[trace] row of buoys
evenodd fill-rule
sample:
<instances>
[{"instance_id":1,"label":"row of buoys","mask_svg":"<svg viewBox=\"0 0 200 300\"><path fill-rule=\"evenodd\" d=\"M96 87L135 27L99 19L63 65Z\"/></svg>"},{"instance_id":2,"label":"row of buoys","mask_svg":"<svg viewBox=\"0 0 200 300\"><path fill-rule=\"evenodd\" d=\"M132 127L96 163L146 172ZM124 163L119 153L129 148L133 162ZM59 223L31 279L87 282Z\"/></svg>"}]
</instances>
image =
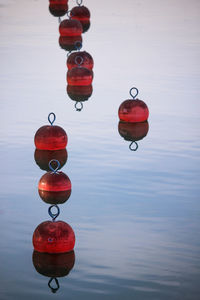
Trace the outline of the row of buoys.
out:
<instances>
[{"instance_id":1,"label":"row of buoys","mask_svg":"<svg viewBox=\"0 0 200 300\"><path fill-rule=\"evenodd\" d=\"M68 136L63 128L54 124L56 117L54 113L50 113L48 117L50 125L45 125L39 128L36 133L34 139L36 149L34 154L36 162L41 169L47 171L40 179L38 185L38 192L41 198L45 203L50 204L48 212L52 220L45 221L38 225L34 231L32 240L34 249L33 256L33 263L37 271L41 274L50 277L48 284L54 294L59 289L59 283L57 277L66 276L73 267L75 262L74 245L75 247L75 235L71 226L67 223L56 219L60 213L59 205L64 203L70 198L72 187L71 182L68 176L60 170L67 161L67 152ZM77 0L78 5L71 10L69 15L68 6L68 0L49 0L49 9L51 13L59 18L67 13L69 18L62 21L59 19L60 23L59 28L60 35L59 42L62 48L69 51L66 64L68 69L66 78L67 80L67 92L70 98L76 101L76 109L80 111L82 108L82 102L88 100L92 93L93 68L94 64L92 56L87 51L80 51L82 44L82 33L86 31L90 25L90 12L86 7L81 6L82 2ZM147 135L149 128L148 121L149 111L145 102L136 98L138 94L138 89L134 87L130 91L131 99L126 100L119 106L118 114L120 121L118 127L119 134L126 140L131 141L129 148L136 151L138 146L136 141L140 140ZM52 280L57 286L52 288ZM77 103L81 103L81 107L77 108ZM134 89L136 91L135 95L131 94ZM131 148L134 142L136 148ZM71 53L74 49L76 52Z\"/></svg>"},{"instance_id":2,"label":"row of buoys","mask_svg":"<svg viewBox=\"0 0 200 300\"><path fill-rule=\"evenodd\" d=\"M88 8L82 5L82 1L77 0L77 6L73 7L70 11L67 11L68 18L61 21L60 17L59 20L60 24L59 27L59 31L60 35L59 39L59 43L61 47L69 52L67 56L67 60L66 64L68 69L66 76L67 85L66 90L68 95L71 100L76 101L75 105L76 111L81 111L83 107L83 102L88 100L91 96L93 91L92 83L94 75L93 70L94 62L92 56L86 51L79 51L82 47L82 34L89 29L90 23L90 12ZM63 5L68 5L68 1L61 1L50 1L50 5L58 7L60 4L61 10ZM78 52L70 53L75 50ZM59 17L64 16L61 13Z\"/></svg>"},{"instance_id":3,"label":"row of buoys","mask_svg":"<svg viewBox=\"0 0 200 300\"><path fill-rule=\"evenodd\" d=\"M74 248L75 244L75 235L71 226L67 223L63 221L55 221L60 212L59 204L65 203L70 198L72 186L69 177L63 172L58 170L63 166L67 159L67 152L66 148L68 141L67 134L63 128L54 124L56 117L54 113L50 113L48 117L49 125L45 125L41 127L36 131L34 139L35 147L36 147L35 154L36 161L38 165L47 171L40 179L38 185L38 192L42 200L48 204L51 204L48 210L48 212L52 219L51 221L45 221L38 225L34 231L32 239L34 249L33 256L33 263L37 271L45 276L51 277L48 284L52 291L52 292L56 292L60 286L57 277L66 276L73 267L75 260ZM53 281L56 288L51 285ZM59 159L62 158L62 166Z\"/></svg>"}]
</instances>

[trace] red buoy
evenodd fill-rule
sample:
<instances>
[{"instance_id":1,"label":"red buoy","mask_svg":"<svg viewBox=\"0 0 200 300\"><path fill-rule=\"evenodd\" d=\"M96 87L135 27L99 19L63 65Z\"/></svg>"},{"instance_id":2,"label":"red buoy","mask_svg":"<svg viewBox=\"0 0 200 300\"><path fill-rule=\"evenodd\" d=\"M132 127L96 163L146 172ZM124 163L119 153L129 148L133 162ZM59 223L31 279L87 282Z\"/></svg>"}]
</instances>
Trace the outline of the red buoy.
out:
<instances>
[{"instance_id":1,"label":"red buoy","mask_svg":"<svg viewBox=\"0 0 200 300\"><path fill-rule=\"evenodd\" d=\"M138 89L134 87L130 90L130 94L133 98L132 100L130 99L124 101L120 106L118 112L119 118L121 121L130 122L143 122L147 120L149 115L149 111L147 106L144 101L137 99L134 98L138 95ZM136 91L136 95L133 96L131 92L134 88Z\"/></svg>"},{"instance_id":2,"label":"red buoy","mask_svg":"<svg viewBox=\"0 0 200 300\"><path fill-rule=\"evenodd\" d=\"M43 175L40 180L38 184L38 191L41 198L44 202L51 204L61 204L67 201L69 198L71 194L71 182L69 178L65 173L58 171L60 167L60 163L57 159L52 159L49 163L49 169L53 172L48 172Z\"/></svg>"},{"instance_id":3,"label":"red buoy","mask_svg":"<svg viewBox=\"0 0 200 300\"><path fill-rule=\"evenodd\" d=\"M71 190L71 182L68 176L64 173L60 171L58 171L58 167L52 172L48 172L43 175L39 181L38 186L38 190L52 192L56 192L67 191ZM52 161L50 161L49 165L50 165Z\"/></svg>"},{"instance_id":4,"label":"red buoy","mask_svg":"<svg viewBox=\"0 0 200 300\"><path fill-rule=\"evenodd\" d=\"M70 225L63 221L46 221L38 225L33 234L33 238L32 239L35 252L36 251L44 253L63 253L71 251L74 249L75 241L75 235L73 230Z\"/></svg>"},{"instance_id":5,"label":"red buoy","mask_svg":"<svg viewBox=\"0 0 200 300\"><path fill-rule=\"evenodd\" d=\"M83 32L85 32L89 29L90 25L90 12L88 8L84 6L79 5L79 6L74 7L70 12L70 17L73 19L79 20L81 23L83 28ZM81 0L81 2L80 5L82 2Z\"/></svg>"},{"instance_id":6,"label":"red buoy","mask_svg":"<svg viewBox=\"0 0 200 300\"><path fill-rule=\"evenodd\" d=\"M52 277L54 278L67 276L74 266L75 262L75 255L74 251L72 251L65 253L53 253L55 254L36 252L38 251L33 251L32 259L34 267L38 273L48 277Z\"/></svg>"},{"instance_id":7,"label":"red buoy","mask_svg":"<svg viewBox=\"0 0 200 300\"><path fill-rule=\"evenodd\" d=\"M81 35L79 36L60 36L59 39L59 44L61 48L67 51L77 50L77 43L81 43L82 45L82 37Z\"/></svg>"},{"instance_id":8,"label":"red buoy","mask_svg":"<svg viewBox=\"0 0 200 300\"><path fill-rule=\"evenodd\" d=\"M70 70L74 67L77 67L76 59L77 57L81 57L83 60L81 67L84 67L91 70L93 69L94 63L92 56L87 52L85 51L80 51L78 52L74 52L69 55L67 61L66 65L67 63L68 70Z\"/></svg>"},{"instance_id":9,"label":"red buoy","mask_svg":"<svg viewBox=\"0 0 200 300\"><path fill-rule=\"evenodd\" d=\"M47 171L51 170L49 168L49 161L53 160L54 159L59 161L60 162L60 166L59 169L63 167L67 161L68 155L67 151L66 149L56 150L43 150L35 149L34 157L35 159L36 164L43 170Z\"/></svg>"},{"instance_id":10,"label":"red buoy","mask_svg":"<svg viewBox=\"0 0 200 300\"><path fill-rule=\"evenodd\" d=\"M46 125L39 128L36 133L34 139L35 145L37 149L44 150L58 150L63 149L67 146L68 138L66 133L64 129L59 126L53 126L55 119L56 118L54 113L50 113L48 117L48 119L51 125ZM54 118L52 122L50 120L51 115L53 115L53 119Z\"/></svg>"},{"instance_id":11,"label":"red buoy","mask_svg":"<svg viewBox=\"0 0 200 300\"><path fill-rule=\"evenodd\" d=\"M81 24L78 20L72 19L67 19L65 20L64 20L60 23L59 30L61 36L80 36L82 33L83 29Z\"/></svg>"},{"instance_id":12,"label":"red buoy","mask_svg":"<svg viewBox=\"0 0 200 300\"><path fill-rule=\"evenodd\" d=\"M71 68L73 69L68 70L67 75L67 82L69 85L80 86L86 86L91 85L93 78L93 74L92 70L86 68L81 66L83 62L83 58L79 56L78 55L75 59L76 65L77 63L77 67Z\"/></svg>"}]
</instances>

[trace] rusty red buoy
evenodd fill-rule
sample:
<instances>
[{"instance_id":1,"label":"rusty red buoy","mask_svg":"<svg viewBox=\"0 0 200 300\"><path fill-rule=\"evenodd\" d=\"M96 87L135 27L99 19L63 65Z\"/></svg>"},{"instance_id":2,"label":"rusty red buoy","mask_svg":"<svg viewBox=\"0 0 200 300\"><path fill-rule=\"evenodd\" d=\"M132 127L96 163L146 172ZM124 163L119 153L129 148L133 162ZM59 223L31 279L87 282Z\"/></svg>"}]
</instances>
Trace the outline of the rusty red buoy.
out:
<instances>
[{"instance_id":1,"label":"rusty red buoy","mask_svg":"<svg viewBox=\"0 0 200 300\"><path fill-rule=\"evenodd\" d=\"M130 122L142 122L147 121L147 120L149 116L149 111L147 106L145 102L141 100L137 99L134 99L137 97L138 93L138 89L134 87L130 89L130 95L131 95L133 99L129 99L124 101L120 106L118 112L119 118L121 121ZM134 95L132 95L132 90L136 90L136 94Z\"/></svg>"},{"instance_id":2,"label":"rusty red buoy","mask_svg":"<svg viewBox=\"0 0 200 300\"><path fill-rule=\"evenodd\" d=\"M75 241L75 235L73 230L70 225L63 221L45 221L38 225L33 234L32 243L33 241L34 250L39 252L46 253L65 253L73 250L74 249Z\"/></svg>"},{"instance_id":3,"label":"rusty red buoy","mask_svg":"<svg viewBox=\"0 0 200 300\"><path fill-rule=\"evenodd\" d=\"M62 21L61 22L59 26L59 31L61 36L80 36L82 33L83 29L81 24L80 21L73 19L66 19Z\"/></svg>"},{"instance_id":4,"label":"rusty red buoy","mask_svg":"<svg viewBox=\"0 0 200 300\"><path fill-rule=\"evenodd\" d=\"M81 23L83 28L83 32L85 32L89 29L90 25L90 12L88 8L84 6L81 6L82 2L82 0L77 0L77 2L78 6L73 7L71 11L70 12L70 17L73 19L79 20Z\"/></svg>"},{"instance_id":5,"label":"rusty red buoy","mask_svg":"<svg viewBox=\"0 0 200 300\"><path fill-rule=\"evenodd\" d=\"M68 140L68 139L67 135L65 131L62 127L53 125L55 121L56 117L54 113L50 113L48 117L48 120L51 125L46 125L39 128L36 133L34 138L34 142L37 149L44 150L58 150L66 148ZM51 116L53 116L53 121L50 120Z\"/></svg>"},{"instance_id":6,"label":"rusty red buoy","mask_svg":"<svg viewBox=\"0 0 200 300\"><path fill-rule=\"evenodd\" d=\"M43 175L40 179L38 185L38 192L42 200L47 203L52 204L61 204L67 201L69 198L71 194L71 182L68 176L64 173L60 171L58 171L60 167L60 163L57 159L52 159L49 163L49 169L53 172L48 172Z\"/></svg>"}]
</instances>

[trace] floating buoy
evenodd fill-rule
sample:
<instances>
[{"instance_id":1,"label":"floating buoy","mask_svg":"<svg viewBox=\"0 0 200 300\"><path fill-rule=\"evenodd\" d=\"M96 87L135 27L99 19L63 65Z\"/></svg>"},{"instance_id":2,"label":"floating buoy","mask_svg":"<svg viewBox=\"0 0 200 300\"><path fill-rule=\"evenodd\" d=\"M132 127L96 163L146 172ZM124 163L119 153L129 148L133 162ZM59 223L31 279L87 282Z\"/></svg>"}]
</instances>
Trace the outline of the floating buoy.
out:
<instances>
[{"instance_id":1,"label":"floating buoy","mask_svg":"<svg viewBox=\"0 0 200 300\"><path fill-rule=\"evenodd\" d=\"M121 121L130 122L143 122L147 120L149 115L149 111L147 106L144 101L137 99L135 99L138 94L138 89L134 87L130 89L130 95L131 95L133 99L129 99L124 101L120 106L118 112L119 118ZM136 94L134 95L132 95L132 90L136 90Z\"/></svg>"},{"instance_id":2,"label":"floating buoy","mask_svg":"<svg viewBox=\"0 0 200 300\"><path fill-rule=\"evenodd\" d=\"M77 50L77 45L76 47L77 43L83 44L82 43L82 37L81 35L79 36L60 36L59 39L59 44L61 48L67 51L70 51Z\"/></svg>"},{"instance_id":3,"label":"floating buoy","mask_svg":"<svg viewBox=\"0 0 200 300\"><path fill-rule=\"evenodd\" d=\"M54 159L59 161L60 165L59 169L63 167L67 161L68 155L67 151L66 149L56 150L43 150L35 149L34 157L35 159L36 164L43 170L47 171L51 170L49 168L49 162ZM52 162L52 166L54 163L55 162Z\"/></svg>"},{"instance_id":4,"label":"floating buoy","mask_svg":"<svg viewBox=\"0 0 200 300\"><path fill-rule=\"evenodd\" d=\"M46 253L63 253L71 251L74 249L75 241L75 235L73 230L70 225L63 221L45 221L38 225L33 234L32 243L33 241L34 250L39 252Z\"/></svg>"},{"instance_id":5,"label":"floating buoy","mask_svg":"<svg viewBox=\"0 0 200 300\"><path fill-rule=\"evenodd\" d=\"M74 67L77 67L76 59L77 57L81 57L83 60L81 67L83 67L92 70L94 65L94 62L92 57L88 52L84 51L78 51L80 52L76 52L72 53L68 56L67 63L66 62L69 71L71 69Z\"/></svg>"},{"instance_id":6,"label":"floating buoy","mask_svg":"<svg viewBox=\"0 0 200 300\"><path fill-rule=\"evenodd\" d=\"M82 33L83 29L81 24L78 20L72 19L66 19L62 21L61 22L59 26L59 31L61 36L80 36Z\"/></svg>"},{"instance_id":7,"label":"floating buoy","mask_svg":"<svg viewBox=\"0 0 200 300\"><path fill-rule=\"evenodd\" d=\"M67 71L67 83L70 85L79 86L88 85L86 86L91 85L93 78L93 73L91 70L81 66L81 65L83 62L83 58L78 56L75 59L75 61L77 65L78 66L71 69Z\"/></svg>"},{"instance_id":8,"label":"floating buoy","mask_svg":"<svg viewBox=\"0 0 200 300\"><path fill-rule=\"evenodd\" d=\"M71 194L71 182L68 176L64 173L58 170L60 167L60 163L57 159L52 159L49 163L49 169L53 172L48 172L43 175L39 181L38 186L38 192L42 200L47 203L52 204L62 204L66 202L69 198Z\"/></svg>"},{"instance_id":9,"label":"floating buoy","mask_svg":"<svg viewBox=\"0 0 200 300\"><path fill-rule=\"evenodd\" d=\"M50 113L48 117L49 123L52 125L46 125L39 128L36 133L34 139L35 145L37 149L44 150L58 150L63 149L67 146L68 138L66 133L64 129L59 126L57 126L53 125L54 122L56 117L54 113ZM52 115L53 117L53 121L49 120Z\"/></svg>"},{"instance_id":10,"label":"floating buoy","mask_svg":"<svg viewBox=\"0 0 200 300\"><path fill-rule=\"evenodd\" d=\"M32 259L34 267L39 274L49 277L53 277L54 278L67 276L74 266L75 262L75 255L74 251L72 251L65 253L57 253L59 254L53 253L55 254L44 253L33 251Z\"/></svg>"},{"instance_id":11,"label":"floating buoy","mask_svg":"<svg viewBox=\"0 0 200 300\"><path fill-rule=\"evenodd\" d=\"M133 123L131 122L124 122L120 121L118 125L118 131L121 136L126 140L131 142L130 147L129 145L130 150L136 151L138 147L138 144L135 142L142 139L147 135L149 128L149 126L148 121L142 122Z\"/></svg>"},{"instance_id":12,"label":"floating buoy","mask_svg":"<svg viewBox=\"0 0 200 300\"><path fill-rule=\"evenodd\" d=\"M84 6L81 6L82 2L77 0L77 2L78 6L75 6L70 12L70 17L73 19L79 20L81 23L83 28L83 32L85 32L89 29L90 25L90 12L88 8Z\"/></svg>"},{"instance_id":13,"label":"floating buoy","mask_svg":"<svg viewBox=\"0 0 200 300\"><path fill-rule=\"evenodd\" d=\"M53 160L49 162L49 166L52 171L53 172L48 172L43 175L40 180L38 184L38 188L39 190L50 191L58 192L62 191L71 190L71 182L68 176L64 173L58 170L60 166L60 164L58 160L57 163L57 167L54 169L51 165L52 162L57 160Z\"/></svg>"}]
</instances>

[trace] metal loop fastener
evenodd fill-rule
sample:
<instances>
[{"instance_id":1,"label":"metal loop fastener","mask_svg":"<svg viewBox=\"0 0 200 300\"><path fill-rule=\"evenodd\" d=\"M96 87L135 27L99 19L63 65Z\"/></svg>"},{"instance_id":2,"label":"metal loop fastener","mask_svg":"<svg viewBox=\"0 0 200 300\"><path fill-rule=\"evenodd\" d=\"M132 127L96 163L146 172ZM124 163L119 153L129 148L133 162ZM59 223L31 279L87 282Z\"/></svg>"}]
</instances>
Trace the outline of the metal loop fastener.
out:
<instances>
[{"instance_id":1,"label":"metal loop fastener","mask_svg":"<svg viewBox=\"0 0 200 300\"><path fill-rule=\"evenodd\" d=\"M52 219L52 221L56 221L54 220L59 216L60 212L60 210L58 206L59 205L51 205L48 210L48 212L50 216ZM51 210L53 209L51 208L56 208L57 210L56 214L55 212L54 214Z\"/></svg>"},{"instance_id":2,"label":"metal loop fastener","mask_svg":"<svg viewBox=\"0 0 200 300\"><path fill-rule=\"evenodd\" d=\"M48 284L49 288L51 289L52 293L56 293L59 288L60 288L59 283L57 278L52 277L49 281ZM54 279L56 286L57 287L52 287L51 284Z\"/></svg>"},{"instance_id":3,"label":"metal loop fastener","mask_svg":"<svg viewBox=\"0 0 200 300\"><path fill-rule=\"evenodd\" d=\"M60 162L58 160L54 159L52 159L51 161L50 159L48 166L49 164L49 169L54 173L56 173L60 167ZM51 162L56 162L57 163L57 167L54 169L51 164L53 163Z\"/></svg>"},{"instance_id":4,"label":"metal loop fastener","mask_svg":"<svg viewBox=\"0 0 200 300\"><path fill-rule=\"evenodd\" d=\"M81 0L76 0L77 5L81 6L81 5L83 1Z\"/></svg>"},{"instance_id":5,"label":"metal loop fastener","mask_svg":"<svg viewBox=\"0 0 200 300\"><path fill-rule=\"evenodd\" d=\"M138 145L137 142L134 141L130 143L132 144L129 145L129 149L132 151L136 151L138 149ZM133 143L135 146L135 148L132 148Z\"/></svg>"},{"instance_id":6,"label":"metal loop fastener","mask_svg":"<svg viewBox=\"0 0 200 300\"><path fill-rule=\"evenodd\" d=\"M129 92L132 98L135 99L137 96L139 92L139 91L136 87L132 87ZM132 90L135 90L136 91L135 95L132 94Z\"/></svg>"},{"instance_id":7,"label":"metal loop fastener","mask_svg":"<svg viewBox=\"0 0 200 300\"><path fill-rule=\"evenodd\" d=\"M55 113L51 112L50 114L49 112L48 119L49 122L52 126L54 122L55 122L56 118L56 117ZM53 120L51 122L51 116L53 116Z\"/></svg>"},{"instance_id":8,"label":"metal loop fastener","mask_svg":"<svg viewBox=\"0 0 200 300\"><path fill-rule=\"evenodd\" d=\"M74 106L75 106L76 110L77 111L81 111L83 108L83 104L84 103L80 102L77 101ZM78 104L80 104L80 107L78 107Z\"/></svg>"}]
</instances>

